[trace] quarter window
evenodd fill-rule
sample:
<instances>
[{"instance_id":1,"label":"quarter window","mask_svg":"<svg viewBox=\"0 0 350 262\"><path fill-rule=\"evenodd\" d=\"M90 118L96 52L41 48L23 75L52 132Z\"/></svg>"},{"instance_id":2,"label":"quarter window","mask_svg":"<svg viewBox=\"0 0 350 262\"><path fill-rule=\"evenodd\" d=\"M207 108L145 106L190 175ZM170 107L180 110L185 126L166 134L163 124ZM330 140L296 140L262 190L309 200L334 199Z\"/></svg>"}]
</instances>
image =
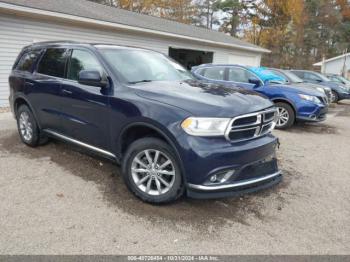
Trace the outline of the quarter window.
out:
<instances>
[{"instance_id":1,"label":"quarter window","mask_svg":"<svg viewBox=\"0 0 350 262\"><path fill-rule=\"evenodd\" d=\"M244 69L236 67L230 67L228 73L228 80L231 81L245 83L249 83L249 79L252 78L256 79L257 77L252 73Z\"/></svg>"},{"instance_id":2,"label":"quarter window","mask_svg":"<svg viewBox=\"0 0 350 262\"><path fill-rule=\"evenodd\" d=\"M67 49L56 49L50 48L46 50L46 51L38 66L38 73L62 78L64 77L66 60L67 56L66 57Z\"/></svg>"},{"instance_id":3,"label":"quarter window","mask_svg":"<svg viewBox=\"0 0 350 262\"><path fill-rule=\"evenodd\" d=\"M35 50L37 51L33 51L25 53L21 58L16 67L16 70L23 71L31 72L33 65L37 59L40 54L40 50Z\"/></svg>"},{"instance_id":4,"label":"quarter window","mask_svg":"<svg viewBox=\"0 0 350 262\"><path fill-rule=\"evenodd\" d=\"M199 73L203 74L201 75L209 79L218 80L224 80L225 67L212 67L211 68L207 68L201 72Z\"/></svg>"},{"instance_id":5,"label":"quarter window","mask_svg":"<svg viewBox=\"0 0 350 262\"><path fill-rule=\"evenodd\" d=\"M70 63L68 71L68 79L74 80L78 80L78 76L80 71L85 70L92 70L99 71L102 76L103 71L102 67L95 57L90 53L88 51L80 50L73 50L70 61Z\"/></svg>"}]
</instances>

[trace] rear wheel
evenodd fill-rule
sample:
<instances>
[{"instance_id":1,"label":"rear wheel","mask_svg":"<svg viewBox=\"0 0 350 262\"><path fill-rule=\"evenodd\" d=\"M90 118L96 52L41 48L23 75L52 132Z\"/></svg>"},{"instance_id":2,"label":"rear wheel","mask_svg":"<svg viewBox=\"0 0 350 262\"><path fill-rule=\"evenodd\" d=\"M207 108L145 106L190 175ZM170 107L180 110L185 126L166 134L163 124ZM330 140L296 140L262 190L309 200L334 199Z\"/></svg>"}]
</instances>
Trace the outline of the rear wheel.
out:
<instances>
[{"instance_id":1,"label":"rear wheel","mask_svg":"<svg viewBox=\"0 0 350 262\"><path fill-rule=\"evenodd\" d=\"M181 173L176 155L173 150L168 144L161 140L156 138L143 138L132 143L129 147L123 159L123 173L124 179L128 187L134 194L145 202L156 203L165 203L173 201L180 197L183 193L183 186Z\"/></svg>"},{"instance_id":2,"label":"rear wheel","mask_svg":"<svg viewBox=\"0 0 350 262\"><path fill-rule=\"evenodd\" d=\"M29 146L34 147L38 146L38 145L46 143L48 141L47 137L42 136L39 129L38 125L33 115L33 114L27 105L21 105L18 109L16 114L18 131L22 142Z\"/></svg>"},{"instance_id":3,"label":"rear wheel","mask_svg":"<svg viewBox=\"0 0 350 262\"><path fill-rule=\"evenodd\" d=\"M280 102L276 102L275 105L277 109L277 119L276 128L279 129L285 129L289 128L294 124L295 120L295 115L294 111L290 105L286 103Z\"/></svg>"}]
</instances>

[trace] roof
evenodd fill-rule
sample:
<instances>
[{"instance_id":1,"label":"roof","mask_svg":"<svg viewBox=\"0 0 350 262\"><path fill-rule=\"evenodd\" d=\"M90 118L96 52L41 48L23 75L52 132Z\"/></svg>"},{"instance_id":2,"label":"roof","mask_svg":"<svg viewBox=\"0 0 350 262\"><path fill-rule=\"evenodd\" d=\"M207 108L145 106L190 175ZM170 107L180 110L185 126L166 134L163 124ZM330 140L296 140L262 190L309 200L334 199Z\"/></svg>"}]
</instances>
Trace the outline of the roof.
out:
<instances>
[{"instance_id":1,"label":"roof","mask_svg":"<svg viewBox=\"0 0 350 262\"><path fill-rule=\"evenodd\" d=\"M177 22L153 16L141 14L134 12L104 5L85 0L0 0L0 8L5 9L36 13L37 12L47 11L47 15L60 15L64 14L66 19L72 18L72 16L82 22L86 22L90 21L112 23L116 25L122 25L134 28L141 29L146 33L152 31L165 34L175 37L185 36L189 39L210 43L216 45L224 45L228 47L251 51L261 53L266 53L271 51L230 36L220 32Z\"/></svg>"},{"instance_id":2,"label":"roof","mask_svg":"<svg viewBox=\"0 0 350 262\"><path fill-rule=\"evenodd\" d=\"M325 62L325 63L336 60L341 59L345 57L350 56L350 53L347 53L345 54L331 58L328 59L323 61L318 62L312 65L315 66L322 66L322 63Z\"/></svg>"}]
</instances>

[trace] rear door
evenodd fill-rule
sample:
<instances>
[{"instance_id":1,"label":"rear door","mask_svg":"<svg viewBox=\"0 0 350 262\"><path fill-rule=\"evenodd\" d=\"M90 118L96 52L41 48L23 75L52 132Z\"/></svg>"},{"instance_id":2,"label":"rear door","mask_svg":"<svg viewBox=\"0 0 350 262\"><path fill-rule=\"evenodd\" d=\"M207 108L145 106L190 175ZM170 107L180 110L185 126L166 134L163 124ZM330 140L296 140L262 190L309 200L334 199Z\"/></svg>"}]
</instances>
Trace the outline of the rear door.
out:
<instances>
[{"instance_id":1,"label":"rear door","mask_svg":"<svg viewBox=\"0 0 350 262\"><path fill-rule=\"evenodd\" d=\"M108 77L102 65L94 53L87 49L72 49L70 52L70 58L68 62L67 75L62 84L61 94L62 126L65 134L70 137L93 146L104 149L110 149L109 138L109 97L110 87L103 88L96 86L90 86L82 84L78 82L78 75L81 70L95 70L100 72L103 77Z\"/></svg>"},{"instance_id":2,"label":"rear door","mask_svg":"<svg viewBox=\"0 0 350 262\"><path fill-rule=\"evenodd\" d=\"M17 62L14 66L9 78L10 92L10 97L11 107L14 100L14 95L18 96L22 94L29 94L33 92L32 77L32 73L36 62L40 56L42 50L27 50L22 52Z\"/></svg>"},{"instance_id":3,"label":"rear door","mask_svg":"<svg viewBox=\"0 0 350 262\"><path fill-rule=\"evenodd\" d=\"M27 86L31 86L31 91L28 95L32 104L36 111L40 122L43 129L50 129L61 132L62 131L61 112L61 100L60 91L62 80L65 74L65 71L68 54L68 50L64 48L47 48L41 58L36 69L33 74L31 80L27 82Z\"/></svg>"},{"instance_id":4,"label":"rear door","mask_svg":"<svg viewBox=\"0 0 350 262\"><path fill-rule=\"evenodd\" d=\"M255 79L259 78L257 76L247 70L243 68L234 66L229 66L231 67L228 67L227 77L227 81L231 83L234 83L241 87L252 90L256 90L255 87L255 85L249 82L249 79L253 78ZM261 85L262 87L263 83L261 80Z\"/></svg>"},{"instance_id":5,"label":"rear door","mask_svg":"<svg viewBox=\"0 0 350 262\"><path fill-rule=\"evenodd\" d=\"M209 67L201 68L196 71L196 74L199 75L200 79L205 82L215 83L222 84L226 84L225 77L226 72L226 68L223 66L212 66L214 67Z\"/></svg>"}]
</instances>

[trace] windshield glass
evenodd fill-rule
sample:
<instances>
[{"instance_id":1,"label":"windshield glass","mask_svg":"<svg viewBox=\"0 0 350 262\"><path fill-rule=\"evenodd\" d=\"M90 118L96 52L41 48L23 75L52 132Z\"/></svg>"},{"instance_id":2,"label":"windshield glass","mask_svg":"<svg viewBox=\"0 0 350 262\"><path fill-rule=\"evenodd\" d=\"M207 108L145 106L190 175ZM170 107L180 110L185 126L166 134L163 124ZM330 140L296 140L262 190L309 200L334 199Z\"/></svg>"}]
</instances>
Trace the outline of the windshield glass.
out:
<instances>
[{"instance_id":1,"label":"windshield glass","mask_svg":"<svg viewBox=\"0 0 350 262\"><path fill-rule=\"evenodd\" d=\"M350 81L347 79L341 76L335 76L336 79L337 77L340 81L341 82L348 84L350 84Z\"/></svg>"},{"instance_id":2,"label":"windshield glass","mask_svg":"<svg viewBox=\"0 0 350 262\"><path fill-rule=\"evenodd\" d=\"M161 81L176 81L189 79L193 79L192 75L187 70L177 63L168 58L162 54L153 51L137 49L134 49L106 47L107 48L99 48L103 56L114 69L119 74L123 81L131 84L135 84L140 82Z\"/></svg>"},{"instance_id":3,"label":"windshield glass","mask_svg":"<svg viewBox=\"0 0 350 262\"><path fill-rule=\"evenodd\" d=\"M303 81L303 80L293 73L288 71L283 71L284 74L289 78L290 82L297 83L302 83Z\"/></svg>"}]
</instances>

